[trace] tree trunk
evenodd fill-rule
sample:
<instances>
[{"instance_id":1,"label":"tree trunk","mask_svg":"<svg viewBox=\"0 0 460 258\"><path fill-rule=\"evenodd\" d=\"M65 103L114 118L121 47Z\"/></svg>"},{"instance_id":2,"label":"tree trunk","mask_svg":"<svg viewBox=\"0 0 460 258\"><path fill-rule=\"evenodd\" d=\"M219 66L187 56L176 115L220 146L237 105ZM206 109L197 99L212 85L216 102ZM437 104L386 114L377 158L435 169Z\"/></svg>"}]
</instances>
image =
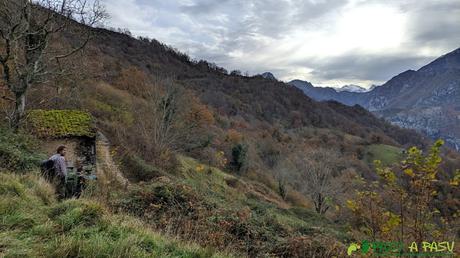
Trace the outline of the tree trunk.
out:
<instances>
[{"instance_id":1,"label":"tree trunk","mask_svg":"<svg viewBox=\"0 0 460 258\"><path fill-rule=\"evenodd\" d=\"M21 120L23 117L25 112L26 98L26 93L24 92L20 92L22 93L16 93L15 96L15 102L14 119L12 125L13 129L17 130L19 127Z\"/></svg>"},{"instance_id":2,"label":"tree trunk","mask_svg":"<svg viewBox=\"0 0 460 258\"><path fill-rule=\"evenodd\" d=\"M318 193L317 196L317 201L315 203L315 209L318 214L322 214L323 204L323 198L321 193Z\"/></svg>"}]
</instances>

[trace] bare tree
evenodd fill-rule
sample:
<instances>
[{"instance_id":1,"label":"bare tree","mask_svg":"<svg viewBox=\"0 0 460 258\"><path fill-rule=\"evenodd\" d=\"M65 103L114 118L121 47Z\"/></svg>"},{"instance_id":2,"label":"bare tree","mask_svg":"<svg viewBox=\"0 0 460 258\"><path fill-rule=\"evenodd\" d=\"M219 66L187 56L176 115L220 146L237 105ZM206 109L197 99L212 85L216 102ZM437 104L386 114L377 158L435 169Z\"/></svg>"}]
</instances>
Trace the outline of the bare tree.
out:
<instances>
[{"instance_id":1,"label":"bare tree","mask_svg":"<svg viewBox=\"0 0 460 258\"><path fill-rule=\"evenodd\" d=\"M181 127L181 116L183 116L185 110L183 106L184 102L183 93L180 88L174 86L170 80L168 80L164 91L154 90L149 92L149 99L151 107L150 121L151 129L149 133L153 144L160 153L166 150L176 150L182 141L182 131L178 129Z\"/></svg>"},{"instance_id":2,"label":"bare tree","mask_svg":"<svg viewBox=\"0 0 460 258\"><path fill-rule=\"evenodd\" d=\"M330 202L340 193L344 190L343 182L340 181L336 171L337 167L335 163L340 158L336 151L320 148L303 153L302 156L295 157L293 162L298 174L295 179L295 187L304 194L310 197L314 204L316 213L325 214L330 207Z\"/></svg>"},{"instance_id":3,"label":"bare tree","mask_svg":"<svg viewBox=\"0 0 460 258\"><path fill-rule=\"evenodd\" d=\"M178 151L187 151L196 148L203 147L207 139L204 132L209 121L206 117L212 115L206 111L205 106L200 104L198 99L194 97L183 88L177 85L170 79L165 79L157 82L146 90L146 98L148 109L143 111L138 111L138 120L137 129L148 144L148 152L157 157Z\"/></svg>"},{"instance_id":4,"label":"bare tree","mask_svg":"<svg viewBox=\"0 0 460 258\"><path fill-rule=\"evenodd\" d=\"M85 47L91 36L91 31L84 26L94 26L106 17L105 12L98 0L93 1L81 0L0 0L0 62L2 77L2 82L12 93L15 105L11 123L16 129L24 114L26 103L26 94L31 86L44 82L49 75L59 71L59 65L50 66L52 63L59 64L61 60L71 56ZM71 47L60 49L50 47L52 41L58 33L76 33L77 28L81 34L82 42L72 42Z\"/></svg>"}]
</instances>

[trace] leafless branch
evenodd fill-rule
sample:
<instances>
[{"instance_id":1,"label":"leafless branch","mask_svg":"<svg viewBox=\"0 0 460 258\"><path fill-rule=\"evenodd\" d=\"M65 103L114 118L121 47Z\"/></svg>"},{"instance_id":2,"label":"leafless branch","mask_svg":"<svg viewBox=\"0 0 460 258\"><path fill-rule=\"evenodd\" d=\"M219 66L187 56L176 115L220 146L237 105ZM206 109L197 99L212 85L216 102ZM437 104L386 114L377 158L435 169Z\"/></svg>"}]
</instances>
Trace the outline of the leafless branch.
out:
<instances>
[{"instance_id":1,"label":"leafless branch","mask_svg":"<svg viewBox=\"0 0 460 258\"><path fill-rule=\"evenodd\" d=\"M50 60L56 61L60 67L60 60L67 58L82 50L87 44L91 37L91 30L86 26L93 26L106 17L105 10L97 0L90 5L86 0L3 0L0 4L0 47L3 51L0 55L0 64L3 76L3 82L16 98L16 108L17 121L21 117L25 106L25 94L30 87L56 71L52 66ZM83 41L68 49L63 49L50 57L50 41L59 33L75 33L78 27L83 36Z\"/></svg>"}]
</instances>

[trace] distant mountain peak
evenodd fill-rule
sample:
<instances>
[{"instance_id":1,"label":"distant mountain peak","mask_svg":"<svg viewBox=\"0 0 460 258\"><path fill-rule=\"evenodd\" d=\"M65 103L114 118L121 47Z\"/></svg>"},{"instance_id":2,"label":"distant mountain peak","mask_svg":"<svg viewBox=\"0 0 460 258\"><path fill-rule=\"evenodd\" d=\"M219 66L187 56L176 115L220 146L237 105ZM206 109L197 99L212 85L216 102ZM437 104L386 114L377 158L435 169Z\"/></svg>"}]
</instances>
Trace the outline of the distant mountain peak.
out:
<instances>
[{"instance_id":1,"label":"distant mountain peak","mask_svg":"<svg viewBox=\"0 0 460 258\"><path fill-rule=\"evenodd\" d=\"M277 78L270 72L265 72L261 74L262 77L266 79L273 80L277 80Z\"/></svg>"},{"instance_id":2,"label":"distant mountain peak","mask_svg":"<svg viewBox=\"0 0 460 258\"><path fill-rule=\"evenodd\" d=\"M346 92L366 92L369 90L358 85L355 85L351 84L349 85L345 85L340 88L336 88L334 89L338 92L348 91Z\"/></svg>"},{"instance_id":3,"label":"distant mountain peak","mask_svg":"<svg viewBox=\"0 0 460 258\"><path fill-rule=\"evenodd\" d=\"M288 81L288 85L290 85L300 89L305 92L310 90L316 88L313 84L307 81L299 80L300 79L296 79L289 82Z\"/></svg>"}]
</instances>

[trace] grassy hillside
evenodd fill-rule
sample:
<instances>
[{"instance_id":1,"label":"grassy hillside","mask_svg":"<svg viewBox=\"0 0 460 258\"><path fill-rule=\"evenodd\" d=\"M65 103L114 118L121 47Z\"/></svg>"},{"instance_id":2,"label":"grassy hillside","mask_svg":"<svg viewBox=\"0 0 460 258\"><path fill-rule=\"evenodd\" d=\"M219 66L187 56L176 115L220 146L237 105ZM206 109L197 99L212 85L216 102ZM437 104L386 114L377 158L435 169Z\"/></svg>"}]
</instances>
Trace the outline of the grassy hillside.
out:
<instances>
[{"instance_id":1,"label":"grassy hillside","mask_svg":"<svg viewBox=\"0 0 460 258\"><path fill-rule=\"evenodd\" d=\"M177 170L153 181L131 184L126 190L111 187L108 197L99 196L110 189L95 189L105 184L91 184L81 199L57 202L54 187L38 175L37 166L41 158L39 140L25 134L16 134L3 129L0 136L10 142L1 142L0 147L11 146L1 153L0 157L7 158L13 155L26 158L21 162L0 164L0 171L0 247L0 254L9 257L99 257L104 254L113 257L225 257L215 252L215 248L236 254L289 256L299 254L340 254L345 246L341 243L350 241L346 228L314 213L301 196L296 206L282 199L276 191L261 183L226 173L219 169L199 162L191 157L179 156ZM176 236L192 244L186 244L165 236ZM327 248L322 247L321 241L327 241L332 244Z\"/></svg>"},{"instance_id":2,"label":"grassy hillside","mask_svg":"<svg viewBox=\"0 0 460 258\"><path fill-rule=\"evenodd\" d=\"M131 186L128 191L119 192L112 198L111 207L137 216L162 231L171 234L178 235L185 239L194 241L204 246L212 246L225 250L246 254L250 256L289 254L301 252L306 254L321 253L340 254L345 246L341 243L350 241L346 228L316 214L307 206L294 206L280 198L277 192L260 183L225 173L219 169L202 164L193 159L186 157L180 157L180 167L174 175L160 177L154 181ZM319 239L327 240L331 243L330 247L323 249ZM293 245L302 242L304 246Z\"/></svg>"},{"instance_id":3,"label":"grassy hillside","mask_svg":"<svg viewBox=\"0 0 460 258\"><path fill-rule=\"evenodd\" d=\"M380 160L384 166L390 166L393 164L400 162L403 158L403 149L396 147L388 145L380 144L375 144L367 146L366 151L365 160L366 158L367 162L371 163L375 160Z\"/></svg>"},{"instance_id":4,"label":"grassy hillside","mask_svg":"<svg viewBox=\"0 0 460 258\"><path fill-rule=\"evenodd\" d=\"M0 159L7 162L0 163L0 257L155 257L227 257L216 253L211 249L205 249L193 244L186 244L153 231L150 226L131 216L121 213L114 214L99 198L91 197L90 192L86 193L86 197L78 200L67 200L59 203L56 199L54 187L40 176L37 170L37 166L44 155L39 154L39 142L32 137L25 134L16 134L4 129L0 129Z\"/></svg>"},{"instance_id":5,"label":"grassy hillside","mask_svg":"<svg viewBox=\"0 0 460 258\"><path fill-rule=\"evenodd\" d=\"M154 232L141 222L133 218L122 214L114 215L101 204L90 199L70 200L59 202L55 200L53 187L32 172L27 175L19 175L7 172L0 172L0 235L0 256L11 257L149 257L225 257L217 254L210 250L203 249L195 245L184 244Z\"/></svg>"}]
</instances>

